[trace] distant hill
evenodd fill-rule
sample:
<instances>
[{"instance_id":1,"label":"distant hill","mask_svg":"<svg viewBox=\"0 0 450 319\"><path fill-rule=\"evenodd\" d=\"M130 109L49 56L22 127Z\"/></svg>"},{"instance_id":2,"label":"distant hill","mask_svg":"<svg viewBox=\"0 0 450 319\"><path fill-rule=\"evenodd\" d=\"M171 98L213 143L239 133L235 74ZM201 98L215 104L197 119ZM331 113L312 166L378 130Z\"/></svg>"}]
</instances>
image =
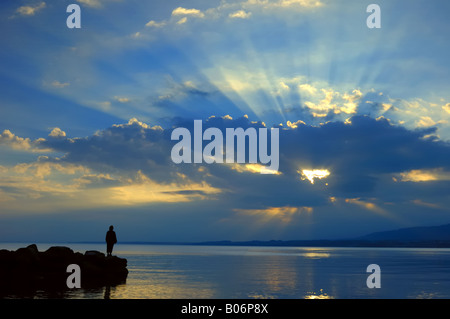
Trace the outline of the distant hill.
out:
<instances>
[{"instance_id":1,"label":"distant hill","mask_svg":"<svg viewBox=\"0 0 450 319\"><path fill-rule=\"evenodd\" d=\"M274 240L262 241L258 240L244 241L231 241L227 240L202 242L126 242L126 244L147 244L170 245L203 245L226 246L286 246L309 247L419 247L442 248L450 248L450 224L426 227L417 227L403 228L395 230L372 233L361 237L344 239L330 240L325 239L321 240Z\"/></svg>"},{"instance_id":2,"label":"distant hill","mask_svg":"<svg viewBox=\"0 0 450 319\"><path fill-rule=\"evenodd\" d=\"M445 225L426 227L418 227L404 228L395 230L372 233L358 238L335 240L294 240L284 241L280 240L260 241L256 240L252 241L237 242L229 241L218 241L195 243L197 245L210 245L233 246L290 246L333 247L450 247L450 224Z\"/></svg>"},{"instance_id":3,"label":"distant hill","mask_svg":"<svg viewBox=\"0 0 450 319\"><path fill-rule=\"evenodd\" d=\"M417 227L405 228L389 231L377 232L366 235L355 239L355 240L372 241L400 241L404 242L441 241L450 241L450 224L445 225L426 227Z\"/></svg>"}]
</instances>

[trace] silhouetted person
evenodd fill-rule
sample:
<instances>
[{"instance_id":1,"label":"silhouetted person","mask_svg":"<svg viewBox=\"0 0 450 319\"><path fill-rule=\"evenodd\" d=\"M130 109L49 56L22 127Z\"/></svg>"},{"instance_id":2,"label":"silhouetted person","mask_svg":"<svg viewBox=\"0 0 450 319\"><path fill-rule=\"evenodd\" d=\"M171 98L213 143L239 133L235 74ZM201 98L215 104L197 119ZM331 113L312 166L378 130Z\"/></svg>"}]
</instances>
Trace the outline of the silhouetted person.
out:
<instances>
[{"instance_id":1,"label":"silhouetted person","mask_svg":"<svg viewBox=\"0 0 450 319\"><path fill-rule=\"evenodd\" d=\"M113 231L114 227L111 225L109 228L109 232L108 230L106 234L107 252L107 256L112 256L112 252L114 244L117 243L117 240L115 232Z\"/></svg>"}]
</instances>

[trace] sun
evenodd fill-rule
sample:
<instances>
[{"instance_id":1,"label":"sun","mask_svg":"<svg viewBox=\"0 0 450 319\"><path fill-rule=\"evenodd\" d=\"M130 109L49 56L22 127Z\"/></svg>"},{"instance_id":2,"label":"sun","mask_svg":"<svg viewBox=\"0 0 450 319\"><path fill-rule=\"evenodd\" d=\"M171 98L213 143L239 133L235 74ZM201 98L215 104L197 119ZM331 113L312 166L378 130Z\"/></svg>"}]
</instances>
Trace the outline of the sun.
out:
<instances>
[{"instance_id":1,"label":"sun","mask_svg":"<svg viewBox=\"0 0 450 319\"><path fill-rule=\"evenodd\" d=\"M308 170L304 169L300 171L300 170L297 172L301 175L301 179L303 180L307 179L312 183L310 184L314 184L314 179L320 179L328 177L330 174L330 172L326 169L318 169Z\"/></svg>"}]
</instances>

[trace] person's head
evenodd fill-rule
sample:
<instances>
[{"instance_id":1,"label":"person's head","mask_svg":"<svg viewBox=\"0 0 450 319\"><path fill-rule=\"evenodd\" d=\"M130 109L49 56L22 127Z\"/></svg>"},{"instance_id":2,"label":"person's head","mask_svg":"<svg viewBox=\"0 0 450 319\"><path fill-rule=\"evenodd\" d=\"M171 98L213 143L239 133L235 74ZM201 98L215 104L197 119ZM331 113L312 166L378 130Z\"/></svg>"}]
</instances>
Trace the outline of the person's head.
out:
<instances>
[{"instance_id":1,"label":"person's head","mask_svg":"<svg viewBox=\"0 0 450 319\"><path fill-rule=\"evenodd\" d=\"M111 230L111 232L114 228L112 224L110 227L109 225L109 230Z\"/></svg>"}]
</instances>

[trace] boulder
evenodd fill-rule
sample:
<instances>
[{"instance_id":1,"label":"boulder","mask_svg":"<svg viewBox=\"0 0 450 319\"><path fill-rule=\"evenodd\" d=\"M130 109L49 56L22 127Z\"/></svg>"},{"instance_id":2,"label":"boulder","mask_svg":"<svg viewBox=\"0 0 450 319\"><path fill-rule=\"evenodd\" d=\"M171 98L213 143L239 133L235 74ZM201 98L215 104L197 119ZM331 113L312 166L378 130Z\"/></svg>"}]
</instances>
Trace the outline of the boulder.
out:
<instances>
[{"instance_id":1,"label":"boulder","mask_svg":"<svg viewBox=\"0 0 450 319\"><path fill-rule=\"evenodd\" d=\"M15 251L9 251L4 249L0 250L0 296L24 292L31 293L37 290L44 290L48 289L57 290L63 290L68 289L66 285L66 279L70 275L67 271L67 266L71 264L76 264L80 266L81 272L81 288L90 287L88 288L114 285L125 282L128 273L127 266L127 260L116 256L111 257L97 251L87 251L83 254L64 246L55 246L51 247L44 252L39 252L37 246L33 244L24 248L20 248Z\"/></svg>"},{"instance_id":2,"label":"boulder","mask_svg":"<svg viewBox=\"0 0 450 319\"><path fill-rule=\"evenodd\" d=\"M86 251L84 255L87 256L93 256L99 258L104 258L105 256L105 254L101 252L93 250L88 250L90 251Z\"/></svg>"}]
</instances>

